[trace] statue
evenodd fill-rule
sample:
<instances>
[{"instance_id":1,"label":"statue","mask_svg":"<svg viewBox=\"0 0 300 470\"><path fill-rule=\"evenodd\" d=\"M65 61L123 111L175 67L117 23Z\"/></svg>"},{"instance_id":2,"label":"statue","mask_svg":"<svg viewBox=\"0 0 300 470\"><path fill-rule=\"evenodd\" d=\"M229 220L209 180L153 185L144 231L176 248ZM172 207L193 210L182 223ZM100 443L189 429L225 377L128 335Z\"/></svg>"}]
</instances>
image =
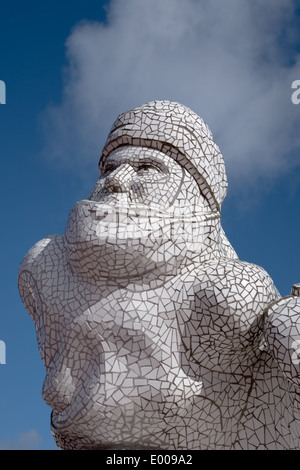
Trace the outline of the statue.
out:
<instances>
[{"instance_id":1,"label":"statue","mask_svg":"<svg viewBox=\"0 0 300 470\"><path fill-rule=\"evenodd\" d=\"M300 312L299 285L294 285L291 296L281 297L269 275L260 267L240 260L221 228L221 205L228 188L223 158L206 123L186 106L167 101L153 101L119 116L111 130L100 159L100 176L89 197L75 204L70 212L64 235L50 235L33 246L23 260L19 272L19 291L25 306L35 324L39 349L46 371L42 397L52 407L51 429L58 446L63 449L299 449L300 441L299 410L299 376Z\"/></svg>"}]
</instances>

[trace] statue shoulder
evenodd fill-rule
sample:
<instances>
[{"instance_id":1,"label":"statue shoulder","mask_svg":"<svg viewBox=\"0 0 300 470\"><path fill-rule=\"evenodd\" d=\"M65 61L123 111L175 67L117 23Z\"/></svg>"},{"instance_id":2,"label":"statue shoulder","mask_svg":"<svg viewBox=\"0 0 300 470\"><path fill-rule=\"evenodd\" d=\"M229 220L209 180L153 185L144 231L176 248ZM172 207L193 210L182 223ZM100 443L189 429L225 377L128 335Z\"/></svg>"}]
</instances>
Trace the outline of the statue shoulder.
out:
<instances>
[{"instance_id":1,"label":"statue shoulder","mask_svg":"<svg viewBox=\"0 0 300 470\"><path fill-rule=\"evenodd\" d=\"M204 263L200 266L194 279L193 292L193 318L197 333L201 339L201 351L206 350L207 354L222 354L216 361L220 361L221 356L234 365L241 363L246 364L253 364L257 359L263 339L262 328L265 308L280 295L279 294L270 277L262 267L239 260L222 258ZM210 369L216 363L215 358L210 364Z\"/></svg>"},{"instance_id":2,"label":"statue shoulder","mask_svg":"<svg viewBox=\"0 0 300 470\"><path fill-rule=\"evenodd\" d=\"M209 292L213 291L216 299L220 299L228 305L245 304L253 304L254 301L266 306L271 302L281 297L268 273L261 266L236 259L227 259L223 258L211 261L205 263L198 268L196 273L197 279L197 292Z\"/></svg>"}]
</instances>

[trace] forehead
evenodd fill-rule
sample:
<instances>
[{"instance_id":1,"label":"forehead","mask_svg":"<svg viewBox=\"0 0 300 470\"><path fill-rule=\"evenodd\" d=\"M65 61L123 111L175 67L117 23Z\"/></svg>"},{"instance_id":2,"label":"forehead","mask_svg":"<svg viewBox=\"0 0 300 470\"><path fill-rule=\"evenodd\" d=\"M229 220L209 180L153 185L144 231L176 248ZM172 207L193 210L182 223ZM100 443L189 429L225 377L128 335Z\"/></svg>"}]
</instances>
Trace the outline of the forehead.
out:
<instances>
[{"instance_id":1,"label":"forehead","mask_svg":"<svg viewBox=\"0 0 300 470\"><path fill-rule=\"evenodd\" d=\"M104 162L100 160L100 168L107 162L112 163L130 162L131 163L143 161L151 162L152 161L163 165L170 168L181 167L175 160L164 153L158 150L146 147L134 146L121 146L112 151L106 158Z\"/></svg>"}]
</instances>

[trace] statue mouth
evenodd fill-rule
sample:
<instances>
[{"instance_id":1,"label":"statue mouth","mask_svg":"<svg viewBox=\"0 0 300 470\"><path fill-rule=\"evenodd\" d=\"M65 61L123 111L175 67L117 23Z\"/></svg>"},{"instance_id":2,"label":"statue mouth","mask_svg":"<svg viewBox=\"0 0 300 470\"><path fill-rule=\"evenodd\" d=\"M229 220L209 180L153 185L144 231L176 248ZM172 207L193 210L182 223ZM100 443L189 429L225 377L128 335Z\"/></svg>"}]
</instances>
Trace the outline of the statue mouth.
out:
<instances>
[{"instance_id":1,"label":"statue mouth","mask_svg":"<svg viewBox=\"0 0 300 470\"><path fill-rule=\"evenodd\" d=\"M68 234L73 232L77 234L89 235L89 239L94 235L100 239L104 239L108 242L117 239L120 241L129 239L136 240L146 240L152 235L157 243L158 239L164 241L169 240L175 242L181 241L194 243L201 238L206 227L220 218L219 213L208 211L204 211L203 208L175 207L163 208L157 205L147 205L140 203L133 203L116 198L114 202L82 200L76 203L71 210L66 230L66 237L68 242L72 244L72 239Z\"/></svg>"},{"instance_id":2,"label":"statue mouth","mask_svg":"<svg viewBox=\"0 0 300 470\"><path fill-rule=\"evenodd\" d=\"M206 250L209 258L218 242L220 227L220 214L201 207L170 207L166 208L155 205L150 206L140 203L130 202L116 198L114 203L92 201L87 199L75 203L70 212L65 232L65 243L68 261L74 271L79 275L90 278L97 279L126 277L137 278L151 273L152 278L155 274L160 278L166 274L170 275L176 273L183 265L196 259Z\"/></svg>"}]
</instances>

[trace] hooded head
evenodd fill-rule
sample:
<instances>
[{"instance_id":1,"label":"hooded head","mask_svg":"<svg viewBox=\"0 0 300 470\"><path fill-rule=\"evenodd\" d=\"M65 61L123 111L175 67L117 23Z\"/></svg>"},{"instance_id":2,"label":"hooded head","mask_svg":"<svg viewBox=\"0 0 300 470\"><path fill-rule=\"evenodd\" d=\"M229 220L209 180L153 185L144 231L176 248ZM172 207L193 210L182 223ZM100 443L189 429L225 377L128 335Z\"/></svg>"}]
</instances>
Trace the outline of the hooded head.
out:
<instances>
[{"instance_id":1,"label":"hooded head","mask_svg":"<svg viewBox=\"0 0 300 470\"><path fill-rule=\"evenodd\" d=\"M161 101L152 101L132 110L119 115L112 127L102 153L99 164L100 172L105 164L107 156L115 149L121 146L139 146L152 148L160 151L174 159L193 176L197 183L201 193L207 200L212 211L220 212L222 202L226 195L227 189L227 180L223 158L221 153L213 138L212 134L207 125L199 116L190 109L178 103L165 100Z\"/></svg>"},{"instance_id":2,"label":"hooded head","mask_svg":"<svg viewBox=\"0 0 300 470\"><path fill-rule=\"evenodd\" d=\"M88 199L77 203L71 211L65 235L69 261L75 270L85 277L98 278L103 276L126 279L150 273L157 279L162 279L165 274L173 274L184 265L217 258L222 256L237 257L221 229L220 215L221 205L227 190L227 181L223 158L206 123L190 109L179 104L167 101L154 101L120 115L114 123L103 149L99 164L100 178Z\"/></svg>"}]
</instances>

